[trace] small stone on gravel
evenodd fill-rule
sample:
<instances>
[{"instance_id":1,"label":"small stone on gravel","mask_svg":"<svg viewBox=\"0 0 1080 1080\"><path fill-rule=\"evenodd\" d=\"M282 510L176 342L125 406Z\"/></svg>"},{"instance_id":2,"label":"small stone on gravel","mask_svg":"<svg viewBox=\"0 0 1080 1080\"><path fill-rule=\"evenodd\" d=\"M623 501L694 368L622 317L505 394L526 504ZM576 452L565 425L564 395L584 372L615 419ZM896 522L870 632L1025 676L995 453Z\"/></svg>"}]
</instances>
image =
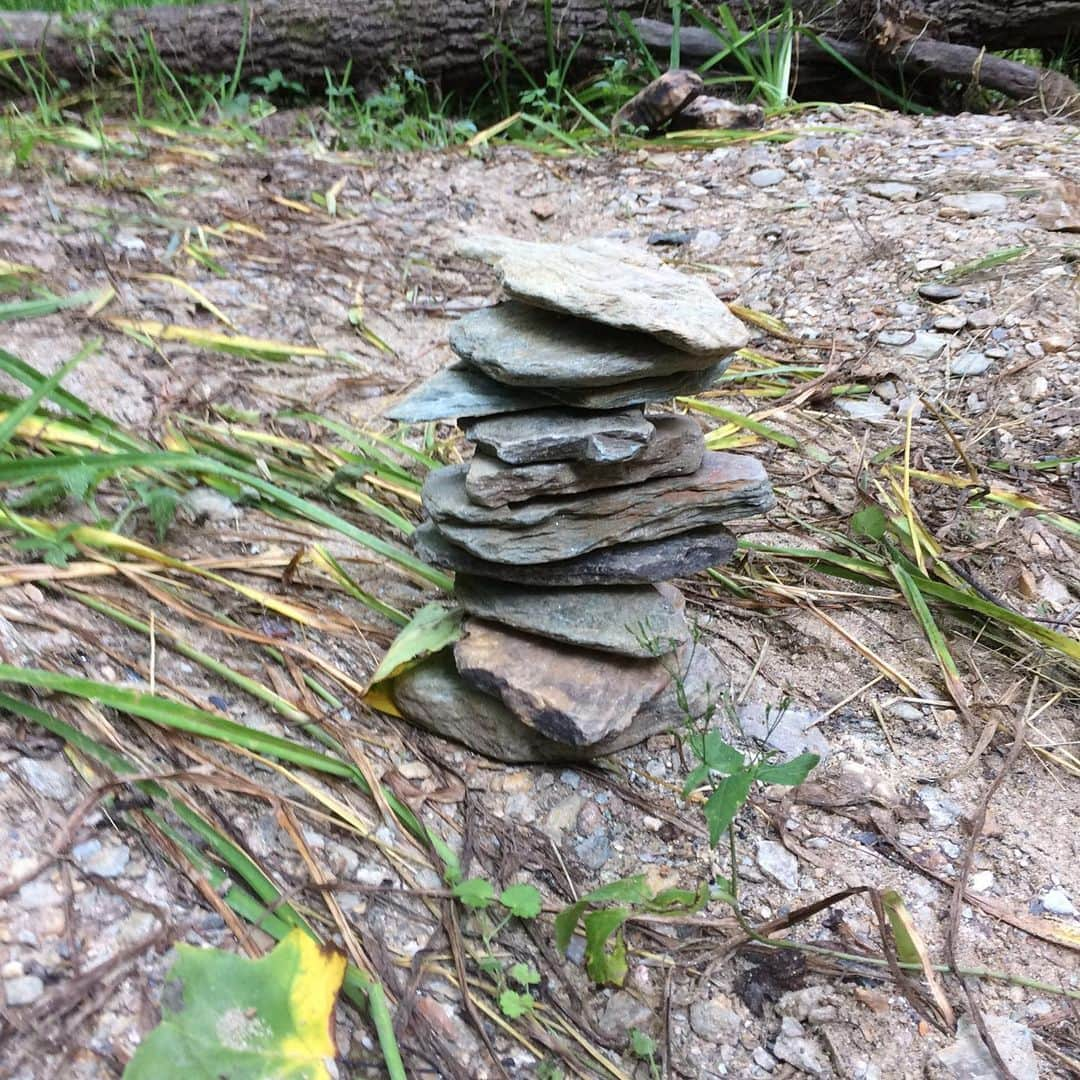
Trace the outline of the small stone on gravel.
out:
<instances>
[{"instance_id":1,"label":"small stone on gravel","mask_svg":"<svg viewBox=\"0 0 1080 1080\"><path fill-rule=\"evenodd\" d=\"M767 840L759 840L757 846L757 864L765 875L771 880L785 888L793 891L799 888L799 866L797 858L779 842Z\"/></svg>"},{"instance_id":2,"label":"small stone on gravel","mask_svg":"<svg viewBox=\"0 0 1080 1080\"><path fill-rule=\"evenodd\" d=\"M1071 899L1064 889L1056 887L1039 896L1039 900L1044 910L1052 914L1060 916L1073 916L1077 915L1077 910Z\"/></svg>"},{"instance_id":3,"label":"small stone on gravel","mask_svg":"<svg viewBox=\"0 0 1080 1080\"><path fill-rule=\"evenodd\" d=\"M867 184L865 189L867 193L891 201L913 201L919 197L919 189L914 185L901 182L886 181L888 182L874 182Z\"/></svg>"},{"instance_id":4,"label":"small stone on gravel","mask_svg":"<svg viewBox=\"0 0 1080 1080\"><path fill-rule=\"evenodd\" d=\"M934 1063L938 1070L929 1072L929 1076L953 1080L996 1080L999 1074L974 1025L966 1016L960 1020L957 1039L937 1055ZM984 1015L984 1020L998 1052L1016 1080L1038 1080L1041 1072L1033 1046L1031 1032L1027 1027L1004 1016Z\"/></svg>"},{"instance_id":5,"label":"small stone on gravel","mask_svg":"<svg viewBox=\"0 0 1080 1080\"><path fill-rule=\"evenodd\" d=\"M575 854L584 867L590 870L597 871L601 869L612 856L612 849L610 839L606 832L601 831L585 838L575 845Z\"/></svg>"},{"instance_id":6,"label":"small stone on gravel","mask_svg":"<svg viewBox=\"0 0 1080 1080\"><path fill-rule=\"evenodd\" d=\"M954 800L945 795L940 789L929 785L924 785L918 789L919 796L929 814L928 827L935 830L943 830L952 826L959 818L963 812L963 808Z\"/></svg>"},{"instance_id":7,"label":"small stone on gravel","mask_svg":"<svg viewBox=\"0 0 1080 1080\"><path fill-rule=\"evenodd\" d=\"M991 360L983 352L970 351L962 353L951 360L950 367L950 373L954 376L975 376L983 374L991 365Z\"/></svg>"},{"instance_id":8,"label":"small stone on gravel","mask_svg":"<svg viewBox=\"0 0 1080 1080\"><path fill-rule=\"evenodd\" d=\"M9 1007L28 1005L38 1000L44 992L44 984L40 977L33 975L28 975L4 981L4 987L6 1002Z\"/></svg>"},{"instance_id":9,"label":"small stone on gravel","mask_svg":"<svg viewBox=\"0 0 1080 1080\"><path fill-rule=\"evenodd\" d=\"M830 1071L816 1042L805 1035L801 1024L790 1017L784 1017L781 1023L780 1033L775 1040L772 1050L774 1056L813 1076L826 1076Z\"/></svg>"},{"instance_id":10,"label":"small stone on gravel","mask_svg":"<svg viewBox=\"0 0 1080 1080\"><path fill-rule=\"evenodd\" d=\"M600 1016L598 1025L602 1033L612 1038L629 1039L629 1033L632 1028L644 1029L651 1026L655 1018L653 1010L626 991L616 991L609 1000Z\"/></svg>"},{"instance_id":11,"label":"small stone on gravel","mask_svg":"<svg viewBox=\"0 0 1080 1080\"><path fill-rule=\"evenodd\" d=\"M694 1032L702 1038L710 1042L732 1044L738 1040L742 1027L742 1016L732 1008L728 999L722 997L714 999L694 1002L689 1009L689 1023Z\"/></svg>"},{"instance_id":12,"label":"small stone on gravel","mask_svg":"<svg viewBox=\"0 0 1080 1080\"><path fill-rule=\"evenodd\" d=\"M939 303L958 298L962 295L963 290L957 286L937 283L927 283L919 287L918 291L920 296L924 299Z\"/></svg>"},{"instance_id":13,"label":"small stone on gravel","mask_svg":"<svg viewBox=\"0 0 1080 1080\"><path fill-rule=\"evenodd\" d=\"M788 174L785 170L773 168L759 169L749 174L748 179L751 184L758 188L763 188L777 185L787 178Z\"/></svg>"},{"instance_id":14,"label":"small stone on gravel","mask_svg":"<svg viewBox=\"0 0 1080 1080\"><path fill-rule=\"evenodd\" d=\"M958 211L970 217L977 217L1004 211L1008 206L1008 198L1002 194L991 192L971 192L946 196L941 201L941 205L951 210Z\"/></svg>"},{"instance_id":15,"label":"small stone on gravel","mask_svg":"<svg viewBox=\"0 0 1080 1080\"><path fill-rule=\"evenodd\" d=\"M74 788L71 775L66 766L57 761L48 761L35 758L20 758L15 764L15 768L28 785L39 794L57 801L62 801L72 796Z\"/></svg>"}]
</instances>

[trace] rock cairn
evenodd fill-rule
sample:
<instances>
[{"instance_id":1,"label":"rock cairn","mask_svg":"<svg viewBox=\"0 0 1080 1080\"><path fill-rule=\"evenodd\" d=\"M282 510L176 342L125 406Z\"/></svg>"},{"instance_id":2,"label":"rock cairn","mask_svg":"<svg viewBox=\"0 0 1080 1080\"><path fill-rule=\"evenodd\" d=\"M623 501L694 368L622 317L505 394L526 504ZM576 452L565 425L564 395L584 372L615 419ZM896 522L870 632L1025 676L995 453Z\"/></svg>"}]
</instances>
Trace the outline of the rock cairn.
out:
<instances>
[{"instance_id":1,"label":"rock cairn","mask_svg":"<svg viewBox=\"0 0 1080 1080\"><path fill-rule=\"evenodd\" d=\"M386 415L407 422L456 419L477 451L468 463L435 470L421 493L428 520L414 533L414 548L426 561L456 573L455 597L465 612L462 637L453 646L397 677L393 700L405 718L496 758L512 761L570 761L610 753L681 722L674 671L678 672L691 709L703 708L722 685L723 671L707 647L693 642L680 592L665 581L728 561L736 543L723 523L767 511L774 501L765 471L755 458L706 450L700 428L691 417L647 413L646 405L709 386L748 337L743 326L699 279L688 277L629 247L602 241L555 245L485 237L462 248L495 266L509 299L461 318L449 337L458 361L419 387Z\"/></svg>"}]
</instances>

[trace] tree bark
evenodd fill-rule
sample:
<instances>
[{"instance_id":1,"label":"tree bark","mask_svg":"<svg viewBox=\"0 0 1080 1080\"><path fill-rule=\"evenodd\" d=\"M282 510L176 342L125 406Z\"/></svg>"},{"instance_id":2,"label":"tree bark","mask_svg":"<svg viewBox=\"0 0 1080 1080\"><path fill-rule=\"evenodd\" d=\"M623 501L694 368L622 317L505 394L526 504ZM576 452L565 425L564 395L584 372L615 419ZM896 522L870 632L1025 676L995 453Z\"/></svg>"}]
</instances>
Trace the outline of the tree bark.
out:
<instances>
[{"instance_id":1,"label":"tree bark","mask_svg":"<svg viewBox=\"0 0 1080 1080\"><path fill-rule=\"evenodd\" d=\"M348 67L361 90L380 86L396 68L409 67L446 89L477 89L506 61L497 43L505 45L519 65L538 76L550 66L542 0L359 0L331 5L330 0L254 0L248 3L118 10L109 15L61 17L32 12L0 13L0 46L39 55L52 75L76 85L126 68L129 55L146 56L153 47L176 75L232 72L243 53L241 72L246 79L278 71L314 90L325 85L325 70L339 76ZM995 58L982 49L1029 46L1065 50L1070 31L1080 37L1080 0L921 0L918 11L895 0L795 0L798 19L827 35L830 46L861 70L930 74L944 79L973 82L1056 108L1077 91L1069 80ZM666 0L552 0L554 46L564 56L577 44L576 70L595 70L616 45L612 16L640 17L668 11ZM803 97L841 99L846 93L865 97L842 66L809 39L799 37L799 73ZM717 41L685 14L681 48L688 59L713 55ZM760 22L782 7L782 0L732 0L744 23Z\"/></svg>"},{"instance_id":2,"label":"tree bark","mask_svg":"<svg viewBox=\"0 0 1080 1080\"><path fill-rule=\"evenodd\" d=\"M332 3L328 0L256 0L248 4L230 3L193 7L122 8L103 18L99 15L62 17L36 12L0 13L0 48L14 48L41 56L53 76L77 83L106 74L132 53L146 55L149 41L176 75L233 71L242 48L244 77L263 76L276 69L313 89L325 85L325 70L340 74L349 65L357 85L375 88L395 70L406 66L450 89L480 87L499 58L496 42L503 42L522 66L534 74L546 71L548 61L543 6L538 0L357 0L351 3ZM595 66L615 43L610 12L639 16L661 8L660 0L552 0L555 46L563 56L580 40L578 67Z\"/></svg>"}]
</instances>

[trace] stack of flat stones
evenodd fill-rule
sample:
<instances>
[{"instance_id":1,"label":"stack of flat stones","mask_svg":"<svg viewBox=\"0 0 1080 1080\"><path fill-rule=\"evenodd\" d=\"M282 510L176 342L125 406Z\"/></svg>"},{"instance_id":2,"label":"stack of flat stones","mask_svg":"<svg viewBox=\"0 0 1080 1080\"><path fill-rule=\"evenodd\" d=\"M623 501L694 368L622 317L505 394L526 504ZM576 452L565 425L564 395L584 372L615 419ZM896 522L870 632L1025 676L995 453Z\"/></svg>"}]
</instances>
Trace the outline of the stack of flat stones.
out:
<instances>
[{"instance_id":1,"label":"stack of flat stones","mask_svg":"<svg viewBox=\"0 0 1080 1080\"><path fill-rule=\"evenodd\" d=\"M462 250L494 266L508 299L463 317L449 337L459 361L427 381L386 414L405 423L455 419L476 449L470 461L431 472L421 494L428 519L414 532L414 549L429 563L456 572L455 599L465 611L462 636L454 645L397 678L392 694L403 717L500 760L570 762L610 753L681 722L678 683L692 711L701 709L721 691L725 673L708 647L692 638L680 592L665 581L727 562L736 542L723 523L767 511L774 503L766 473L753 457L707 451L697 422L690 417L649 412L647 406L708 387L748 338L744 327L703 283L627 246L604 241L548 245L493 237L468 242Z\"/></svg>"}]
</instances>

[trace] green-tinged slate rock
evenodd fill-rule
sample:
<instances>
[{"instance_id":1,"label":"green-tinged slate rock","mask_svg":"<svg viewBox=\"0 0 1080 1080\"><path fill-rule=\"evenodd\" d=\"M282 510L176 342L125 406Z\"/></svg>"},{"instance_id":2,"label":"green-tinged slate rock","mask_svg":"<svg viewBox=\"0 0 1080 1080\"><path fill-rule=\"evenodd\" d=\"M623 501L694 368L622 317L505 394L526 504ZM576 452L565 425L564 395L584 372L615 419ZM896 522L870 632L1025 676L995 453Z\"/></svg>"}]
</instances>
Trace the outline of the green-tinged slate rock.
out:
<instances>
[{"instance_id":1,"label":"green-tinged slate rock","mask_svg":"<svg viewBox=\"0 0 1080 1080\"><path fill-rule=\"evenodd\" d=\"M451 650L447 649L396 678L392 690L395 703L406 720L428 731L460 743L492 759L513 763L564 763L583 762L621 751L655 734L686 725L686 715L679 706L674 679L663 691L640 708L627 727L589 746L576 746L560 743L521 723L497 698L468 685L457 672ZM686 649L681 661L686 704L692 715L698 716L719 702L728 682L727 673L711 651L700 644Z\"/></svg>"},{"instance_id":2,"label":"green-tinged slate rock","mask_svg":"<svg viewBox=\"0 0 1080 1080\"><path fill-rule=\"evenodd\" d=\"M687 643L691 634L684 615L685 603L679 591L670 585L569 587L525 587L459 573L455 583L455 597L467 613L548 639L631 657L652 658Z\"/></svg>"},{"instance_id":3,"label":"green-tinged slate rock","mask_svg":"<svg viewBox=\"0 0 1080 1080\"><path fill-rule=\"evenodd\" d=\"M513 583L540 586L575 586L655 583L693 574L710 567L723 565L732 557L736 543L734 535L722 525L701 529L646 543L628 543L595 550L576 558L544 565L515 566L480 559L445 538L433 523L427 521L416 529L410 539L416 553L429 564L449 570Z\"/></svg>"},{"instance_id":4,"label":"green-tinged slate rock","mask_svg":"<svg viewBox=\"0 0 1080 1080\"><path fill-rule=\"evenodd\" d=\"M455 419L460 416L477 417L540 408L552 404L551 399L532 391L508 387L491 380L480 372L462 365L455 365L440 372L424 382L383 414L389 419L410 423L417 423Z\"/></svg>"},{"instance_id":5,"label":"green-tinged slate rock","mask_svg":"<svg viewBox=\"0 0 1080 1080\"><path fill-rule=\"evenodd\" d=\"M750 336L744 326L713 293L704 280L670 269L654 257L635 248L611 241L591 241L569 244L532 242L494 236L469 237L458 244L459 253L482 259L494 267L509 295L537 306L592 320L615 328L642 332L694 355L722 356L747 345Z\"/></svg>"},{"instance_id":6,"label":"green-tinged slate rock","mask_svg":"<svg viewBox=\"0 0 1080 1080\"><path fill-rule=\"evenodd\" d=\"M706 449L699 425L690 416L651 417L654 433L647 443L628 461L609 463L593 461L556 461L514 466L478 452L469 463L465 483L468 496L480 505L495 507L544 496L565 495L602 488L629 485L660 477L691 474L700 467Z\"/></svg>"},{"instance_id":7,"label":"green-tinged slate rock","mask_svg":"<svg viewBox=\"0 0 1080 1080\"><path fill-rule=\"evenodd\" d=\"M450 345L458 355L495 380L509 385L559 389L603 386L710 367L715 361L714 353L694 354L663 344L649 335L613 329L600 323L511 301L470 313L459 320L450 331Z\"/></svg>"},{"instance_id":8,"label":"green-tinged slate rock","mask_svg":"<svg viewBox=\"0 0 1080 1080\"><path fill-rule=\"evenodd\" d=\"M764 512L773 506L771 487L761 463L749 456L706 451L701 467L689 476L666 477L624 487L607 488L560 498L537 499L503 507L481 507L469 499L465 485L466 466L452 466L429 473L422 490L423 506L446 538L481 559L518 565L531 565L573 558L590 551L621 543L641 543Z\"/></svg>"},{"instance_id":9,"label":"green-tinged slate rock","mask_svg":"<svg viewBox=\"0 0 1080 1080\"><path fill-rule=\"evenodd\" d=\"M481 418L462 422L462 428L467 438L502 461L514 465L558 461L622 462L639 455L654 433L654 426L639 409L613 412L591 412L557 407Z\"/></svg>"}]
</instances>

